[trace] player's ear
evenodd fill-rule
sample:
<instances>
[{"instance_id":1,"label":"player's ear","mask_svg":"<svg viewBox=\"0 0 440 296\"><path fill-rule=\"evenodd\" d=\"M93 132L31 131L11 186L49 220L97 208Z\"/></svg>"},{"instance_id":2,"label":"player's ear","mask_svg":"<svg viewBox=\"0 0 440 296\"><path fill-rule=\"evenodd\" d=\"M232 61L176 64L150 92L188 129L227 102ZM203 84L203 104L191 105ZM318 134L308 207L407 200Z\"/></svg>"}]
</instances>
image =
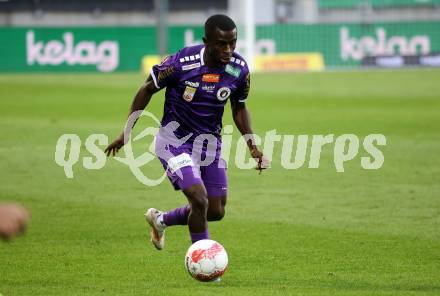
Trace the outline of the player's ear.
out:
<instances>
[{"instance_id":1,"label":"player's ear","mask_svg":"<svg viewBox=\"0 0 440 296\"><path fill-rule=\"evenodd\" d=\"M203 42L205 45L209 42L208 41L206 37L202 37Z\"/></svg>"}]
</instances>

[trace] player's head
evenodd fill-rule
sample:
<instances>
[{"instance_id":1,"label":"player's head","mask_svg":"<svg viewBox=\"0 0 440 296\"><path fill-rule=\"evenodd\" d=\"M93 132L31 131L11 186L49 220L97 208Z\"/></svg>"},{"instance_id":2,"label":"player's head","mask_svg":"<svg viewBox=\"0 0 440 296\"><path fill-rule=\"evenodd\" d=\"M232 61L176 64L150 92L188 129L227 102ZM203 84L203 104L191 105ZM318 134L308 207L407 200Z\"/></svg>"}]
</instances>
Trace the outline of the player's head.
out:
<instances>
[{"instance_id":1,"label":"player's head","mask_svg":"<svg viewBox=\"0 0 440 296\"><path fill-rule=\"evenodd\" d=\"M237 31L235 23L232 19L225 15L218 14L212 16L208 18L205 24L205 36L203 37L203 41L205 45L205 50L210 57L210 59L216 63L223 64L227 64L232 56L235 49L237 37Z\"/></svg>"}]
</instances>

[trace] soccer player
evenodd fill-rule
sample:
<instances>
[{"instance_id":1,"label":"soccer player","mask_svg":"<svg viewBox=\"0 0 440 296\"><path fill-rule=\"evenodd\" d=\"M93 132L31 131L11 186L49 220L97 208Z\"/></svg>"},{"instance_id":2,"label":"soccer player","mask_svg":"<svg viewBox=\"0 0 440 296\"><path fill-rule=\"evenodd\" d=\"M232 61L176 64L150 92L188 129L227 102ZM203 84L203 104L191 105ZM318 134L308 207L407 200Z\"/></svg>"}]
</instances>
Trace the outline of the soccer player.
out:
<instances>
[{"instance_id":1,"label":"soccer player","mask_svg":"<svg viewBox=\"0 0 440 296\"><path fill-rule=\"evenodd\" d=\"M203 39L204 44L183 48L175 54L167 57L159 64L154 66L149 77L136 94L131 106L130 113L145 109L153 94L166 87L164 111L160 126L164 127L177 122L179 126L170 133L160 131L156 138L156 154L163 165L168 177L176 190L181 190L190 204L165 213L151 207L145 214L147 222L151 225L151 241L158 250L164 249L164 228L174 225L188 225L192 242L210 238L207 221L218 221L224 217L227 194L227 185L226 166L220 155L222 120L225 105L228 99L231 103L234 122L243 136L253 134L250 124L250 118L245 102L248 95L250 84L249 70L244 59L234 51L237 39L237 28L232 19L225 15L213 15L205 22L205 35ZM260 171L268 167L269 162L258 149L252 136L247 136L247 144L251 154L258 164L256 169ZM105 149L107 156L114 155L124 144L124 132ZM195 143L200 135L211 135L217 142L208 141ZM205 157L211 157L211 163L201 165L201 160ZM180 139L185 139L178 145L171 145ZM197 152L195 146L200 148Z\"/></svg>"}]
</instances>

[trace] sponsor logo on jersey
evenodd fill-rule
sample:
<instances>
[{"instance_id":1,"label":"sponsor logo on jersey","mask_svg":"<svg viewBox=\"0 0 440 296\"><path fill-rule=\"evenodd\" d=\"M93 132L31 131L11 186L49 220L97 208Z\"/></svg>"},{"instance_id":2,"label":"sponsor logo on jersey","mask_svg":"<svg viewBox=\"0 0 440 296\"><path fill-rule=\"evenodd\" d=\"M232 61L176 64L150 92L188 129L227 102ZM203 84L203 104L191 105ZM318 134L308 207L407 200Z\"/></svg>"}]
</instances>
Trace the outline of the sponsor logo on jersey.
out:
<instances>
[{"instance_id":1,"label":"sponsor logo on jersey","mask_svg":"<svg viewBox=\"0 0 440 296\"><path fill-rule=\"evenodd\" d=\"M202 65L200 64L202 63L198 62L196 63L185 65L182 66L182 70L185 71L193 69L198 68Z\"/></svg>"},{"instance_id":2,"label":"sponsor logo on jersey","mask_svg":"<svg viewBox=\"0 0 440 296\"><path fill-rule=\"evenodd\" d=\"M231 93L231 89L227 87L221 87L217 92L217 99L221 101L223 101L227 99L230 95Z\"/></svg>"},{"instance_id":3,"label":"sponsor logo on jersey","mask_svg":"<svg viewBox=\"0 0 440 296\"><path fill-rule=\"evenodd\" d=\"M217 83L219 82L220 76L219 74L204 74L202 77L202 81L204 82Z\"/></svg>"},{"instance_id":4,"label":"sponsor logo on jersey","mask_svg":"<svg viewBox=\"0 0 440 296\"><path fill-rule=\"evenodd\" d=\"M209 93L213 93L215 89L215 85L206 85L202 86L202 89L207 92Z\"/></svg>"},{"instance_id":5,"label":"sponsor logo on jersey","mask_svg":"<svg viewBox=\"0 0 440 296\"><path fill-rule=\"evenodd\" d=\"M183 94L183 99L188 102L190 102L192 101L194 96L197 89L193 87L189 86L186 86L186 87Z\"/></svg>"},{"instance_id":6,"label":"sponsor logo on jersey","mask_svg":"<svg viewBox=\"0 0 440 296\"><path fill-rule=\"evenodd\" d=\"M241 70L232 66L228 64L229 65L226 65L225 71L229 74L235 77L239 77L239 76L241 72Z\"/></svg>"},{"instance_id":7,"label":"sponsor logo on jersey","mask_svg":"<svg viewBox=\"0 0 440 296\"><path fill-rule=\"evenodd\" d=\"M194 88L200 87L199 86L199 82L197 82L185 81L185 84Z\"/></svg>"},{"instance_id":8,"label":"sponsor logo on jersey","mask_svg":"<svg viewBox=\"0 0 440 296\"><path fill-rule=\"evenodd\" d=\"M189 154L185 153L184 153L177 156L173 157L168 160L168 166L172 172L175 172L183 167L192 166L194 166L194 164Z\"/></svg>"}]
</instances>

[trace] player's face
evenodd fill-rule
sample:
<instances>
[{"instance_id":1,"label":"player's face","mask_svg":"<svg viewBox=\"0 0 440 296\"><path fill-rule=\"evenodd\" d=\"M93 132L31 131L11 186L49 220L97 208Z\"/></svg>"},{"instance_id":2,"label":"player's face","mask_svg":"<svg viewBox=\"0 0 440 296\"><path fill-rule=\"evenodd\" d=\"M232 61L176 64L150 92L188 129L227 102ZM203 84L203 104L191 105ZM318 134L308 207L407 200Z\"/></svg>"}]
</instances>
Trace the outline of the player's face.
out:
<instances>
[{"instance_id":1,"label":"player's face","mask_svg":"<svg viewBox=\"0 0 440 296\"><path fill-rule=\"evenodd\" d=\"M204 39L206 48L207 49L211 59L218 64L225 64L229 63L236 46L237 36L237 32L236 28L230 31L223 31L217 28L216 28L215 32L210 36L206 39Z\"/></svg>"}]
</instances>

